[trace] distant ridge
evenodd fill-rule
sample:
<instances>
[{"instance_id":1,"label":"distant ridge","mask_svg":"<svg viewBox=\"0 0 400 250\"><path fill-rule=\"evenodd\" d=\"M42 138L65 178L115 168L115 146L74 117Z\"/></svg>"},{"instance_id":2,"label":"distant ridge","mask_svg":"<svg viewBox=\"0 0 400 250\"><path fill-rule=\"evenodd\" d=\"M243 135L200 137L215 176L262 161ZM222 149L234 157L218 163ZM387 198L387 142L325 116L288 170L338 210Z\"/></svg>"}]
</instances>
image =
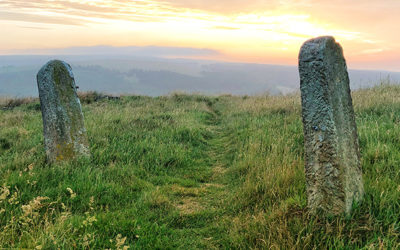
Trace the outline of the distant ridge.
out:
<instances>
[{"instance_id":1,"label":"distant ridge","mask_svg":"<svg viewBox=\"0 0 400 250\"><path fill-rule=\"evenodd\" d=\"M171 56L176 57L185 56L183 57L192 56L206 56L217 55L221 53L217 50L201 48L179 47L157 46L125 46L119 47L104 45L100 45L96 46L78 46L62 48L46 49L32 49L14 50L12 54L17 55L83 55L85 56L102 55L102 56L109 55L121 57L121 56L152 57L169 57Z\"/></svg>"},{"instance_id":2,"label":"distant ridge","mask_svg":"<svg viewBox=\"0 0 400 250\"><path fill-rule=\"evenodd\" d=\"M299 78L296 66L238 63L232 63L190 59L173 59L153 57L145 53L141 56L121 56L110 53L110 55L60 55L56 56L46 55L38 55L0 56L0 96L37 96L36 75L41 66L49 60L55 58L67 61L72 65L77 83L82 91L97 91L112 94L136 94L154 96L164 95L176 91L181 91L191 93L249 95L263 94L267 92L274 95L296 92L299 87ZM373 86L385 82L400 83L400 72L361 70L350 70L351 88L355 89ZM214 53L211 51L199 51L199 53Z\"/></svg>"}]
</instances>

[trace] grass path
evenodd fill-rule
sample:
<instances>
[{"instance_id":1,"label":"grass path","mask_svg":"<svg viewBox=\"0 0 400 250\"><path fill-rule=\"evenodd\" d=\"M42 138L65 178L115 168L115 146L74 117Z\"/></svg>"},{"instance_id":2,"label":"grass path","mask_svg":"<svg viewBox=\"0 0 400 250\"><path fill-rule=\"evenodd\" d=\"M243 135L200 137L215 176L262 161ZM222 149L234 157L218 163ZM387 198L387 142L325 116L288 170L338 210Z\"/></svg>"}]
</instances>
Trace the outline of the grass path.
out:
<instances>
[{"instance_id":1,"label":"grass path","mask_svg":"<svg viewBox=\"0 0 400 250\"><path fill-rule=\"evenodd\" d=\"M2 112L4 129L0 130L0 136L11 142L10 130L15 131L13 148L3 153L0 177L8 200L15 194L15 202L0 203L3 208L0 237L0 246L31 248L37 246L67 248L72 245L99 248L115 247L119 235L119 242L126 237L124 244L137 249L172 248L220 248L230 244L225 240L226 224L221 219L226 215L226 198L229 191L226 185L225 174L226 162L225 155L230 138L225 131L220 110L228 105L217 98L182 96L155 99L143 98L121 102L102 102L84 107L93 156L89 161L85 160L50 166L46 165L43 155L39 109L32 112L31 105L18 108L16 112ZM46 197L37 207L40 211L33 212L34 218L26 218L21 207L36 201L38 197ZM14 116L30 122L17 129L12 129ZM28 146L24 143L32 133L38 136ZM29 152L35 152L24 158L16 157L27 151L27 147L32 147ZM26 171L28 164L33 170ZM29 220L30 224L19 222Z\"/></svg>"},{"instance_id":2,"label":"grass path","mask_svg":"<svg viewBox=\"0 0 400 250\"><path fill-rule=\"evenodd\" d=\"M0 109L0 249L125 249L198 249L400 249L400 139L400 88L396 86L384 86L355 92L353 96L359 135L366 194L362 204L356 206L350 218L315 218L308 215L306 205L303 140L299 95L283 97L266 96L250 97L223 96L215 97L179 94L163 97L126 96L116 101L98 101L83 100L83 110L90 143L92 157L53 165L46 164L43 146L42 125L39 101L24 103L12 109Z\"/></svg>"},{"instance_id":3,"label":"grass path","mask_svg":"<svg viewBox=\"0 0 400 250\"><path fill-rule=\"evenodd\" d=\"M182 193L187 194L180 197L177 207L180 211L181 216L196 216L196 214L201 214L206 211L212 214L211 218L203 226L192 231L192 235L188 235L188 237L197 237L196 244L190 247L212 249L217 249L226 246L227 242L225 240L226 228L225 230L226 223L221 223L221 218L225 217L227 197L229 190L226 181L225 175L227 166L226 153L229 149L230 136L224 131L224 127L221 110L219 106L228 104L220 102L219 99L213 99L215 100L206 102L206 110L207 114L206 119L200 120L207 128L211 134L207 141L206 155L209 160L203 170L210 169L212 173L205 183L201 183L197 188L188 188L180 187ZM181 246L184 248L189 246Z\"/></svg>"}]
</instances>

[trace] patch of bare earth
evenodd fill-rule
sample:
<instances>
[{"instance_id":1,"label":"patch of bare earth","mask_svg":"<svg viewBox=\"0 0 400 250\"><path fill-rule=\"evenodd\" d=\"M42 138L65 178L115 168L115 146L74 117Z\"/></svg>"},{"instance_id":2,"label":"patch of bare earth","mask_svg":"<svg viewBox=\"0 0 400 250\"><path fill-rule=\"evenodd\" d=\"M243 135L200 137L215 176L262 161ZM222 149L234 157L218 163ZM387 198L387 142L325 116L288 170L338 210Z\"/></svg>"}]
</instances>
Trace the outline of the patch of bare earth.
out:
<instances>
[{"instance_id":1,"label":"patch of bare earth","mask_svg":"<svg viewBox=\"0 0 400 250\"><path fill-rule=\"evenodd\" d=\"M188 215L197 213L203 210L204 208L197 200L196 198L192 197L185 197L178 202L180 203L176 205L176 207L180 212L181 215Z\"/></svg>"},{"instance_id":2,"label":"patch of bare earth","mask_svg":"<svg viewBox=\"0 0 400 250\"><path fill-rule=\"evenodd\" d=\"M216 189L214 188L220 189L224 188L224 185L216 183L204 183L201 187L197 188L187 188L176 185L173 185L171 188L174 194L180 196L181 198L174 206L179 210L181 215L188 215L197 213L204 210L206 207L210 207L205 203L208 199L203 199L206 194L210 193L209 189Z\"/></svg>"}]
</instances>

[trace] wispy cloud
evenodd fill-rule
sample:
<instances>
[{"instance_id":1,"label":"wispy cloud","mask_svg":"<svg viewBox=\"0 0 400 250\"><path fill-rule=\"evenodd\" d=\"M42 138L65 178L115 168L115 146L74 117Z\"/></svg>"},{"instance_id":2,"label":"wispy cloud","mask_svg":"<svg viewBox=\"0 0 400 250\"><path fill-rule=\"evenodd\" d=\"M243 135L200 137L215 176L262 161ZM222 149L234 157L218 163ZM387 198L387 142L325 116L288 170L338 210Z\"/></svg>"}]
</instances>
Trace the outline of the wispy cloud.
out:
<instances>
[{"instance_id":1,"label":"wispy cloud","mask_svg":"<svg viewBox=\"0 0 400 250\"><path fill-rule=\"evenodd\" d=\"M380 53L386 50L384 49L380 48L378 49L369 49L361 51L361 54L373 54Z\"/></svg>"},{"instance_id":2,"label":"wispy cloud","mask_svg":"<svg viewBox=\"0 0 400 250\"><path fill-rule=\"evenodd\" d=\"M0 0L0 23L3 30L13 31L13 35L0 39L0 45L3 50L30 48L66 47L76 45L87 45L106 44L119 46L138 45L179 46L185 47L210 48L220 51L225 55L233 55L227 60L241 60L263 62L264 58L277 58L284 55L284 60L296 60L298 49L303 41L313 36L326 35L333 35L351 51L347 53L356 56L375 53L384 48L400 51L400 33L396 32L400 17L397 12L400 7L400 0L356 0L352 1L344 0L202 0L34 0L27 1L16 0Z\"/></svg>"},{"instance_id":3,"label":"wispy cloud","mask_svg":"<svg viewBox=\"0 0 400 250\"><path fill-rule=\"evenodd\" d=\"M83 20L80 20L76 18L71 17L67 19L60 17L54 17L36 14L24 13L14 12L0 11L0 20L20 21L32 23L41 23L54 24L75 25L81 25L85 23Z\"/></svg>"},{"instance_id":4,"label":"wispy cloud","mask_svg":"<svg viewBox=\"0 0 400 250\"><path fill-rule=\"evenodd\" d=\"M170 22L178 22L182 24L190 22L204 29L235 30L246 29L264 31L269 31L295 37L307 37L317 34L326 34L327 28L316 23L312 23L309 15L293 14L285 14L273 11L280 6L284 11L288 5L292 9L298 6L310 6L315 0L272 0L267 2L263 0L244 1L240 0L196 0L192 1L182 0L109 0L100 1L92 0L65 0L61 1L43 0L34 0L26 3L16 0L5 0L0 2L0 6L4 11L0 12L0 19L5 20L62 24L69 25L80 25L99 22L106 23L111 20L119 20L131 22L161 23ZM359 34L350 30L335 29L329 28L330 34L342 36L347 39L359 38ZM212 11L221 9L217 7L234 10L238 13L226 15ZM240 11L252 8L252 12Z\"/></svg>"},{"instance_id":5,"label":"wispy cloud","mask_svg":"<svg viewBox=\"0 0 400 250\"><path fill-rule=\"evenodd\" d=\"M223 26L212 26L214 27L210 27L214 29L225 30L237 30L241 29L237 27Z\"/></svg>"},{"instance_id":6,"label":"wispy cloud","mask_svg":"<svg viewBox=\"0 0 400 250\"><path fill-rule=\"evenodd\" d=\"M3 19L15 20L31 22L36 22L38 18L32 18L32 16L44 18L46 16L60 16L68 19L83 20L87 21L91 19L109 19L150 22L183 17L187 15L186 11L182 11L182 8L173 7L168 4L156 1L139 0L127 1L122 0L90 1L83 1L67 0L63 1L37 0L31 1L27 3L14 0L9 0L5 1L0 1L0 8L8 11L3 15ZM65 24L70 24L70 21L66 21ZM20 17L27 15L26 19Z\"/></svg>"},{"instance_id":7,"label":"wispy cloud","mask_svg":"<svg viewBox=\"0 0 400 250\"><path fill-rule=\"evenodd\" d=\"M50 30L50 28L42 27L28 26L26 26L18 25L19 28L29 29L38 30Z\"/></svg>"}]
</instances>

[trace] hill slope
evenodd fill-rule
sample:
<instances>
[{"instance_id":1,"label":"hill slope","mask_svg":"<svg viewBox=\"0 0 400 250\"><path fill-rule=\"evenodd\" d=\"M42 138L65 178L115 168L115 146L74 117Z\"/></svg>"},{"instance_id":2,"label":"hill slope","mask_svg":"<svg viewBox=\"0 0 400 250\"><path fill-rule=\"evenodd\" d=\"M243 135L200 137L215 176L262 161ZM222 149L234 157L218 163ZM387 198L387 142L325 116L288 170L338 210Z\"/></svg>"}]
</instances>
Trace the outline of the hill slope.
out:
<instances>
[{"instance_id":1,"label":"hill slope","mask_svg":"<svg viewBox=\"0 0 400 250\"><path fill-rule=\"evenodd\" d=\"M119 95L124 94L134 94L154 96L166 95L174 91L182 91L186 93L200 93L210 95L226 94L243 95L253 95L262 94L267 92L274 95L293 93L299 89L299 75L297 66L291 66L239 63L233 63L187 59L174 59L143 57L101 56L0 56L0 96L24 97L29 96L38 96L37 92L36 75L39 69L50 59L58 58L69 62L72 66L76 81L81 91L96 91ZM374 86L383 79L395 83L400 83L400 72L395 72L364 70L348 70L352 89L364 88Z\"/></svg>"},{"instance_id":2,"label":"hill slope","mask_svg":"<svg viewBox=\"0 0 400 250\"><path fill-rule=\"evenodd\" d=\"M82 99L86 123L93 157L51 166L45 165L40 107L37 101L26 103L13 109L0 110L0 248L31 248L122 248L129 245L131 249L180 248L184 249L203 248L339 248L349 247L400 248L400 87L382 86L353 93L359 134L366 193L364 202L355 208L351 217L334 219L313 218L307 214L306 207L303 152L303 138L299 99L297 95L285 97L249 97L181 95L154 98L137 96L124 97L120 100L104 100L88 104L90 98Z\"/></svg>"}]
</instances>

